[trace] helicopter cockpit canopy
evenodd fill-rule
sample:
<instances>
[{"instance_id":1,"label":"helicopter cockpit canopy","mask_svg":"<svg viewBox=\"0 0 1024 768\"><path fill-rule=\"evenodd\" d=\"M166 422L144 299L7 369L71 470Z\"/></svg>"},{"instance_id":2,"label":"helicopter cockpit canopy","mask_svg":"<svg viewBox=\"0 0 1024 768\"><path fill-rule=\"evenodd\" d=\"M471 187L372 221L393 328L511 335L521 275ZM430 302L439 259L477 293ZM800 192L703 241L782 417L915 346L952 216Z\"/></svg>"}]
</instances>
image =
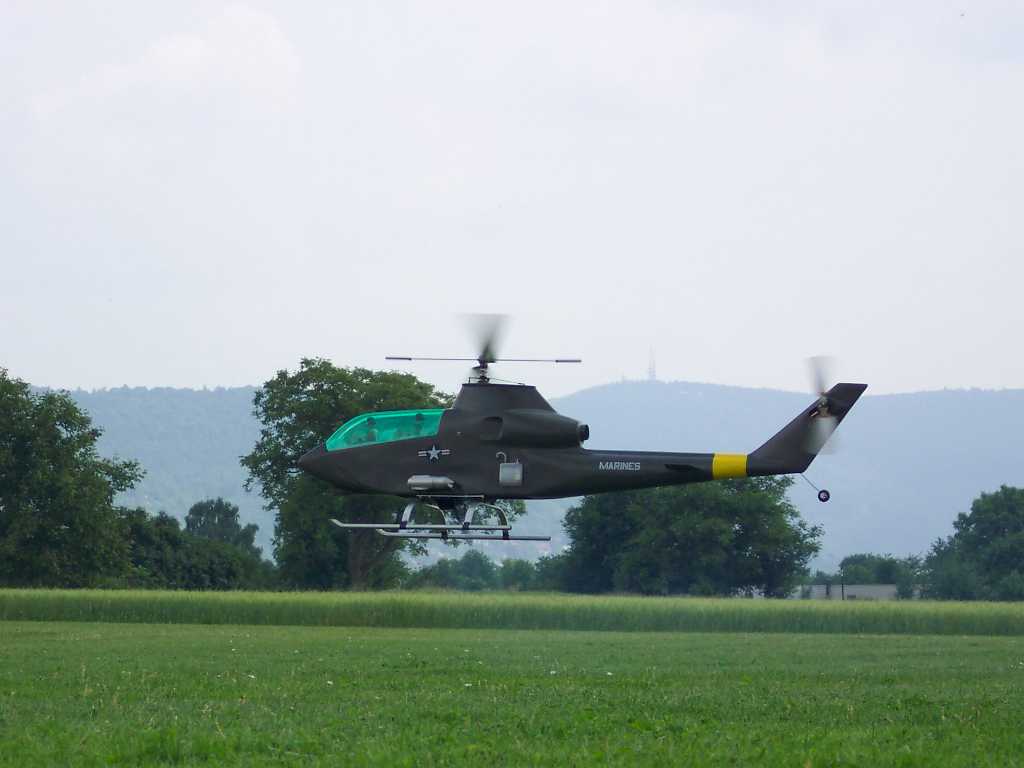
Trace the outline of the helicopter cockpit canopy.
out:
<instances>
[{"instance_id":1,"label":"helicopter cockpit canopy","mask_svg":"<svg viewBox=\"0 0 1024 768\"><path fill-rule=\"evenodd\" d=\"M366 413L350 419L332 434L327 440L325 446L327 451L336 451L371 444L379 444L414 438L429 437L437 435L444 409L425 409Z\"/></svg>"}]
</instances>

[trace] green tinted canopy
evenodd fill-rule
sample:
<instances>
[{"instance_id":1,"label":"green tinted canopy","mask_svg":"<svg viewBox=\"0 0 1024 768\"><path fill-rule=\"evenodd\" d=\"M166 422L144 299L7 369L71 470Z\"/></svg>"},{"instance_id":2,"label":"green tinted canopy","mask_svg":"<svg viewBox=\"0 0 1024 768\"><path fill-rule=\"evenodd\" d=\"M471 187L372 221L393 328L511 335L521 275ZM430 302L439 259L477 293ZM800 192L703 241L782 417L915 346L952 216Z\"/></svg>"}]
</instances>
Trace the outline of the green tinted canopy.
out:
<instances>
[{"instance_id":1,"label":"green tinted canopy","mask_svg":"<svg viewBox=\"0 0 1024 768\"><path fill-rule=\"evenodd\" d=\"M376 444L437 435L444 409L428 409L369 413L353 418L340 427L326 442L326 450L333 451L370 444Z\"/></svg>"}]
</instances>

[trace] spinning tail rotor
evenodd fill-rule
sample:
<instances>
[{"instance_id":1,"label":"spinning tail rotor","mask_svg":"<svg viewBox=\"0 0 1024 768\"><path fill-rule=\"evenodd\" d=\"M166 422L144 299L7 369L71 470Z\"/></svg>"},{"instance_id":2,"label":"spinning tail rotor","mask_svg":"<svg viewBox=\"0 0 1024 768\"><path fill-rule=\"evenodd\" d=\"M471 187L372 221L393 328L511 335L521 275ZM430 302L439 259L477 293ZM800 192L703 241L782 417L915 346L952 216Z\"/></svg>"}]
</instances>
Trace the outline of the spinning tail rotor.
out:
<instances>
[{"instance_id":1,"label":"spinning tail rotor","mask_svg":"<svg viewBox=\"0 0 1024 768\"><path fill-rule=\"evenodd\" d=\"M868 386L860 383L838 383L829 387L826 371L828 359L817 357L809 360L814 386L818 399L769 440L748 456L747 468L751 476L782 474L803 474L817 455L826 445L839 425ZM817 490L819 501L827 502L831 496L827 490L817 488L811 484Z\"/></svg>"},{"instance_id":2,"label":"spinning tail rotor","mask_svg":"<svg viewBox=\"0 0 1024 768\"><path fill-rule=\"evenodd\" d=\"M813 390L819 397L816 413L812 417L805 444L806 451L814 456L820 453L834 453L837 447L834 440L830 444L829 441L839 424L839 420L831 410L828 396L830 373L833 363L833 358L822 356L815 356L808 359L812 382Z\"/></svg>"}]
</instances>

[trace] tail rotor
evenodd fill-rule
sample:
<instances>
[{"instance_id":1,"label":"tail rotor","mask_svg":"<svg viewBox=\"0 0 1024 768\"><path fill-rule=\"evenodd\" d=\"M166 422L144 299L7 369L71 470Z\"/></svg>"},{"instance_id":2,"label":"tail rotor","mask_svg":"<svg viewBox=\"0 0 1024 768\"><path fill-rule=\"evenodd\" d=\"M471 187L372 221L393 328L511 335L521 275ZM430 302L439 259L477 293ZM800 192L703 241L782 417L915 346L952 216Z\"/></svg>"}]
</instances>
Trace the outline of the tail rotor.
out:
<instances>
[{"instance_id":1,"label":"tail rotor","mask_svg":"<svg viewBox=\"0 0 1024 768\"><path fill-rule=\"evenodd\" d=\"M807 359L813 388L819 399L816 411L812 418L805 445L807 452L813 455L821 453L835 454L837 447L834 439L830 441L838 425L839 421L831 411L828 393L830 387L831 369L834 364L833 358L822 356L815 356Z\"/></svg>"}]
</instances>

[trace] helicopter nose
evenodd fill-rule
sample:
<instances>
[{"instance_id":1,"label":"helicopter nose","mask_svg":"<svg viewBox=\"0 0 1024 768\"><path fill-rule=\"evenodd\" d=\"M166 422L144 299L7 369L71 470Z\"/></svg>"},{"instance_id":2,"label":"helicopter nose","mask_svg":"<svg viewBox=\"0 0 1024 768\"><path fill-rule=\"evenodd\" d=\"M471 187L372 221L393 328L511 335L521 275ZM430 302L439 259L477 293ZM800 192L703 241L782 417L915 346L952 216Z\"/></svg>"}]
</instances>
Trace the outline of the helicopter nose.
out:
<instances>
[{"instance_id":1,"label":"helicopter nose","mask_svg":"<svg viewBox=\"0 0 1024 768\"><path fill-rule=\"evenodd\" d=\"M298 466L301 470L318 477L322 477L321 473L317 471L323 464L323 459L327 453L322 443L313 449L303 454L298 460Z\"/></svg>"},{"instance_id":2,"label":"helicopter nose","mask_svg":"<svg viewBox=\"0 0 1024 768\"><path fill-rule=\"evenodd\" d=\"M328 452L323 443L299 457L297 464L301 470L319 479L329 483L339 490L345 492L351 492L354 487L349 475L345 468L339 452Z\"/></svg>"}]
</instances>

